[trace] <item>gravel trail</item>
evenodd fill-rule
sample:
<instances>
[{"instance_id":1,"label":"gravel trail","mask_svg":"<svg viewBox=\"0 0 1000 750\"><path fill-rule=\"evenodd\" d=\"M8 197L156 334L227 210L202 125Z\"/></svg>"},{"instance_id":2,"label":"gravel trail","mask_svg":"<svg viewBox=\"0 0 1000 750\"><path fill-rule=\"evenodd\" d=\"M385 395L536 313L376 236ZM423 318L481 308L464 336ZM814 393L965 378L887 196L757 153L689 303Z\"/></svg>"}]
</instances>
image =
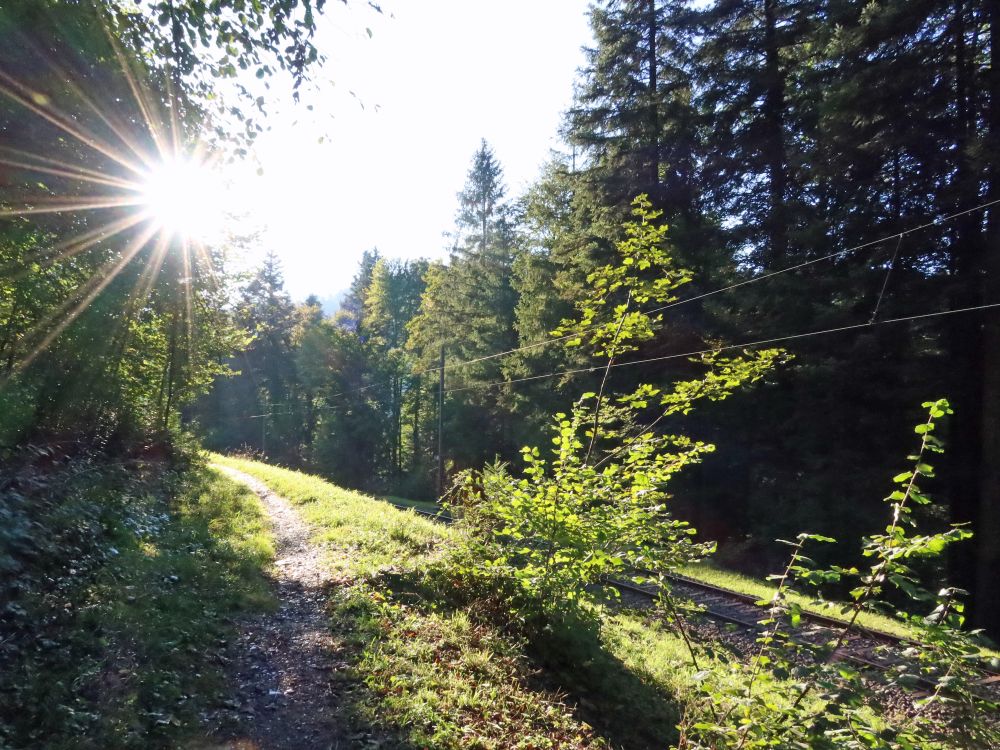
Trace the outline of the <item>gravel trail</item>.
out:
<instances>
[{"instance_id":1,"label":"gravel trail","mask_svg":"<svg viewBox=\"0 0 1000 750\"><path fill-rule=\"evenodd\" d=\"M309 543L310 529L287 500L250 475L228 467L215 466L229 477L247 485L261 497L271 520L277 552L273 575L278 611L252 615L237 623L239 635L225 650L231 695L206 719L220 748L248 750L332 750L351 746L336 723L337 696L335 688L336 672L346 666L338 657L339 645L333 637L325 610L325 588L332 583L320 549Z\"/></svg>"}]
</instances>

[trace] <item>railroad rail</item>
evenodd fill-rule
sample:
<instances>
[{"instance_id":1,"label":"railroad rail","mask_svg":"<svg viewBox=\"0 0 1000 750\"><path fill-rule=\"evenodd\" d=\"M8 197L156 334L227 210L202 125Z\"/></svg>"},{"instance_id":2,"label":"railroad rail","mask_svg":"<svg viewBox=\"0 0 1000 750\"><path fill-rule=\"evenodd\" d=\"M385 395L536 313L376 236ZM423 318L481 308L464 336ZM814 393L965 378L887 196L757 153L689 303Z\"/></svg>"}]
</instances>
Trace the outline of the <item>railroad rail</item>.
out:
<instances>
[{"instance_id":1,"label":"railroad rail","mask_svg":"<svg viewBox=\"0 0 1000 750\"><path fill-rule=\"evenodd\" d=\"M683 575L668 574L662 577L670 582L674 591L703 608L702 615L708 618L735 625L755 633L761 633L768 627L761 622L770 617L768 608L759 604L760 598L718 587ZM920 645L920 641L855 624L847 638L834 656L836 660L849 662L866 669L885 671L906 662L899 655L899 650L908 645ZM834 638L847 623L843 620L804 610L800 613L803 621L814 623L811 631L800 632L795 639L813 643ZM609 585L652 599L658 597L655 588L647 585L642 586L624 581L608 579ZM985 688L994 689L1000 685L1000 672L982 663L980 670L985 676L978 683ZM914 675L914 679L920 684L930 688L936 688L936 681Z\"/></svg>"}]
</instances>

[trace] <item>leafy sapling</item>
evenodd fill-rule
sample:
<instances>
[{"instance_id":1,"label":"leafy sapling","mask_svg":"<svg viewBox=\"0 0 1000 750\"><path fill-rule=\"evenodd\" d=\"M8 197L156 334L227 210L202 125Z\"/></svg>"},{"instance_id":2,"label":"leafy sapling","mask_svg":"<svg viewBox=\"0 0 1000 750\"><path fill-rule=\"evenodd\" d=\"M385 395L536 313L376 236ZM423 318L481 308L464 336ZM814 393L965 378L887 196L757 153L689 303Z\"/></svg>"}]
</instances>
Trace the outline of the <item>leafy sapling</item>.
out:
<instances>
[{"instance_id":1,"label":"leafy sapling","mask_svg":"<svg viewBox=\"0 0 1000 750\"><path fill-rule=\"evenodd\" d=\"M913 561L940 556L950 544L969 538L970 532L958 526L933 535L917 533L918 516L913 510L931 502L917 482L934 474L928 458L944 449L934 433L939 420L952 413L946 400L924 403L928 418L914 429L922 439L910 469L893 477L896 487L886 499L892 515L884 533L865 539L863 554L873 561L867 570L837 567L817 571L802 553L806 542L830 542L829 538L802 533L794 543L792 557L779 582L753 664L730 666L734 674L700 682L702 697L683 717L680 748L755 748L766 747L916 749L945 748L990 748L1000 746L1000 731L995 720L997 705L980 686L978 633L963 630L961 591L944 587L935 595L921 589ZM915 609L931 601L934 607L928 616L898 612L913 628L914 640L881 674L865 675L843 658L843 651L857 631L861 614L887 609L883 598L890 590L910 601ZM844 608L845 624L830 637L818 640L795 632L802 610L788 596L794 585L818 586L843 579L855 579L858 584L851 592L853 602ZM910 706L898 716L883 699L885 694L910 696Z\"/></svg>"},{"instance_id":2,"label":"leafy sapling","mask_svg":"<svg viewBox=\"0 0 1000 750\"><path fill-rule=\"evenodd\" d=\"M665 243L667 229L644 195L633 202L634 221L625 226L625 239L618 243L619 261L591 273L592 293L578 304L578 318L564 321L554 334L568 339L568 346L585 346L607 362L599 390L583 394L567 412L556 414L551 422L551 450L531 447L522 449L523 473L517 478L505 467L493 467L466 479L465 518L480 569L515 580L548 610L574 605L601 592L608 577L642 580L650 569L661 575L710 554L715 545L696 542L694 528L670 515L668 485L675 474L715 449L711 444L656 429L666 417L688 413L699 399L722 400L746 384L758 381L785 356L778 350L767 350L730 358L712 352L694 360L708 371L701 377L665 388L648 383L620 396L606 393L608 374L617 357L636 351L640 344L651 339L662 324L662 313L647 314L640 308L671 303L676 289L691 280L691 273L676 266ZM678 609L667 599L668 612ZM659 414L649 423L649 413Z\"/></svg>"}]
</instances>

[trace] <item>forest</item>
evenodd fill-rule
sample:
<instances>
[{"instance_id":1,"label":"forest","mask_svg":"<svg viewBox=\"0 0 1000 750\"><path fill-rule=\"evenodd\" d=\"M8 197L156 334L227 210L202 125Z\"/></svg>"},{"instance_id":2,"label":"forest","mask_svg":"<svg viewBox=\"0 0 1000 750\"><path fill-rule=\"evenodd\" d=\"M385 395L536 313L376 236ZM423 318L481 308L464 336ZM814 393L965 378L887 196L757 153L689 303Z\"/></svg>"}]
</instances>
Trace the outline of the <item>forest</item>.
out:
<instances>
[{"instance_id":1,"label":"forest","mask_svg":"<svg viewBox=\"0 0 1000 750\"><path fill-rule=\"evenodd\" d=\"M843 747L886 748L997 747L1000 709L978 667L1000 636L1000 81L998 0L596 0L586 9L591 36L549 159L529 186L512 190L495 148L484 138L470 158L440 245L403 259L367 248L336 311L286 289L282 247L266 247L262 264L243 270L235 261L260 239L232 228L209 242L187 232L209 201L203 168L248 157L267 127L272 86L288 85L300 107L323 97L318 17L334 12L321 0L14 0L0 10L0 596L0 747ZM358 687L338 698L325 741L288 727L327 710L307 701L286 727L279 701L250 745L231 744L234 730L207 729L209 683L192 682L192 654L236 639L224 628L287 603L272 558L289 554L267 487L299 511L343 587L326 605ZM711 571L775 581L762 595L759 631L730 666L675 575L697 577L707 557ZM880 680L837 659L869 615L891 618L909 647ZM842 602L840 634L797 637L806 603ZM610 579L656 587L657 626L644 615L615 613L642 592L607 594ZM454 685L404 647L409 637L430 648L457 642ZM422 516L362 505L362 493L433 515ZM348 25L393 8L349 3ZM241 656L212 657L223 684ZM876 681L916 698L872 692ZM130 696L113 710L102 694ZM490 719L489 688L502 694Z\"/></svg>"}]
</instances>

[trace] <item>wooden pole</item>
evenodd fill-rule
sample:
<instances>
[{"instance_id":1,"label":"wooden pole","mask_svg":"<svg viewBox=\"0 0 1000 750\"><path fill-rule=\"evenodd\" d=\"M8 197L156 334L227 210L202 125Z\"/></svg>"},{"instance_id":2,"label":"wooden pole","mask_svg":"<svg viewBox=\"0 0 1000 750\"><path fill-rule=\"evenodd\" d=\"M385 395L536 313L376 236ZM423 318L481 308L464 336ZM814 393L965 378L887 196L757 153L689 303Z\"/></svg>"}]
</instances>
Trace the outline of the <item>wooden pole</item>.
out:
<instances>
[{"instance_id":1,"label":"wooden pole","mask_svg":"<svg viewBox=\"0 0 1000 750\"><path fill-rule=\"evenodd\" d=\"M443 412L445 377L445 349L443 343L440 348L439 380L438 405L438 439L437 462L437 493L439 500L444 493L445 472L444 468L443 445Z\"/></svg>"}]
</instances>

